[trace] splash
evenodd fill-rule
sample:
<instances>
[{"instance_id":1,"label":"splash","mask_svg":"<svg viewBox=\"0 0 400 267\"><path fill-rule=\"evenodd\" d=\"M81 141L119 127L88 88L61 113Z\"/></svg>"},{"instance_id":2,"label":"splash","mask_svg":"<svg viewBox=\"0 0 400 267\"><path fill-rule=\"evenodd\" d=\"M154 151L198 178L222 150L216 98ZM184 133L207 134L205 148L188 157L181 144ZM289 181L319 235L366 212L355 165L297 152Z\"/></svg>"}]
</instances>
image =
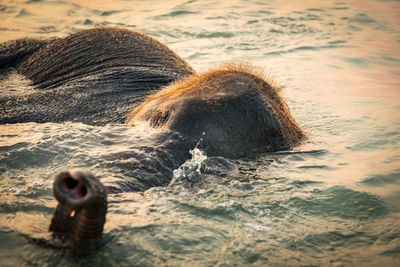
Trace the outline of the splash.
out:
<instances>
[{"instance_id":1,"label":"splash","mask_svg":"<svg viewBox=\"0 0 400 267\"><path fill-rule=\"evenodd\" d=\"M192 158L183 163L179 168L173 171L173 177L169 185L169 186L187 184L187 183L192 184L196 181L199 176L204 168L203 162L207 159L206 154L196 146L194 149L189 151L192 156Z\"/></svg>"}]
</instances>

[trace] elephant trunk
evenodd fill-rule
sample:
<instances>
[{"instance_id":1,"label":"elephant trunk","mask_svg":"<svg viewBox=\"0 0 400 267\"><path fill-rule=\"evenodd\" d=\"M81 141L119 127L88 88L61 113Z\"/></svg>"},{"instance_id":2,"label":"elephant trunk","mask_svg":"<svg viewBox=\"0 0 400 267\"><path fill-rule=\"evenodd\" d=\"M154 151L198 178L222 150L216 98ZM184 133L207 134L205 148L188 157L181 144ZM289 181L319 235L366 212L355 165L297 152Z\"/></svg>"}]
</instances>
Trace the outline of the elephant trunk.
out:
<instances>
[{"instance_id":1,"label":"elephant trunk","mask_svg":"<svg viewBox=\"0 0 400 267\"><path fill-rule=\"evenodd\" d=\"M59 203L55 211L49 230L53 232L55 236L68 243L72 248L80 250L87 250L93 248L100 239L102 234L107 212L107 195L105 187L102 184L94 175L89 172L77 169L67 170L56 175L53 189L55 197Z\"/></svg>"}]
</instances>

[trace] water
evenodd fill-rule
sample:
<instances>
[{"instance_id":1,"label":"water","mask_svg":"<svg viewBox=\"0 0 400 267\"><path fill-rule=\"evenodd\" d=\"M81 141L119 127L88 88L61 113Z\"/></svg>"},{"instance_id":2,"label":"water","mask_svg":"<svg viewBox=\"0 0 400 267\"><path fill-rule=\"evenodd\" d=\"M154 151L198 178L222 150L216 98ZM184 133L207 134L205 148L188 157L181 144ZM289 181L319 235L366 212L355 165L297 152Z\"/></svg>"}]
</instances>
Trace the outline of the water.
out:
<instances>
[{"instance_id":1,"label":"water","mask_svg":"<svg viewBox=\"0 0 400 267\"><path fill-rule=\"evenodd\" d=\"M152 137L159 134L141 126L134 128L118 125L95 127L79 123L45 124L28 123L0 126L0 266L56 265L67 266L95 264L101 266L180 266L192 264L201 266L324 265L342 266L367 265L400 266L400 3L396 1L233 1L124 1L1 1L0 6L0 42L21 37L50 38L61 37L80 30L102 25L123 27L144 32L165 43L200 71L231 60L248 61L263 68L283 87L282 92L295 118L309 135L309 140L295 150L262 155L255 159L231 160L204 156L199 150L194 150L193 157L174 172L174 179L169 187L153 188L144 193L121 193L109 195L109 211L105 228L105 245L90 257L77 259L64 251L42 248L24 237L45 237L56 203L52 195L52 177L61 169L80 166L90 168L110 184L127 176L137 156L151 160L163 153ZM30 93L29 82L14 74L1 81L1 93Z\"/></svg>"}]
</instances>

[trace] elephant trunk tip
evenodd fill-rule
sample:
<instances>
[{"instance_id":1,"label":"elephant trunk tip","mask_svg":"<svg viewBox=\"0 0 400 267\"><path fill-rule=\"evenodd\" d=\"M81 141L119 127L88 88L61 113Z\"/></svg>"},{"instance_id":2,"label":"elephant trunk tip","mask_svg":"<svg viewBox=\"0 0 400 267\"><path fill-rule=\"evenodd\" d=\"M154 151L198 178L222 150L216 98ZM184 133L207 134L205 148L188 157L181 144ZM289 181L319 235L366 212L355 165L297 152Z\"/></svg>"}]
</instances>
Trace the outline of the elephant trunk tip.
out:
<instances>
[{"instance_id":1,"label":"elephant trunk tip","mask_svg":"<svg viewBox=\"0 0 400 267\"><path fill-rule=\"evenodd\" d=\"M54 232L54 236L60 237L70 243L73 248L89 248L94 247L101 238L106 219L107 207L107 194L104 185L91 173L87 171L79 169L70 169L72 170L63 171L56 175L53 188L55 197L59 202L54 214L50 227L50 231Z\"/></svg>"},{"instance_id":2,"label":"elephant trunk tip","mask_svg":"<svg viewBox=\"0 0 400 267\"><path fill-rule=\"evenodd\" d=\"M75 199L83 199L86 195L88 191L87 187L86 186L83 182L79 181L68 175L61 177L60 182L60 189L67 193L71 194L71 196Z\"/></svg>"}]
</instances>

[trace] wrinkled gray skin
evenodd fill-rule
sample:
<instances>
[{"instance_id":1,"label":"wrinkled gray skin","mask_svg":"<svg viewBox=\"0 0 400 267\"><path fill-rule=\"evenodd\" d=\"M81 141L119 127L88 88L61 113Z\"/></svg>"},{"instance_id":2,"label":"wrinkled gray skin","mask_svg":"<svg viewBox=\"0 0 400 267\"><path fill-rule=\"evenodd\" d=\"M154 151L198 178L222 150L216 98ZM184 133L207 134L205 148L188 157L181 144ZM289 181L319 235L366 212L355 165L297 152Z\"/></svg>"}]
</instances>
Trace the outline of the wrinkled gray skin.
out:
<instances>
[{"instance_id":1,"label":"wrinkled gray skin","mask_svg":"<svg viewBox=\"0 0 400 267\"><path fill-rule=\"evenodd\" d=\"M64 242L68 246L83 252L95 247L101 237L107 209L107 192L143 191L151 187L168 185L172 177L172 171L190 157L189 150L198 144L209 156L220 156L231 158L254 156L260 153L291 148L304 138L304 134L294 121L285 105L272 87L260 78L246 72L234 71L215 72L192 86L205 94L196 92L168 99L163 96L146 102L144 108L139 112L133 111L127 122L128 126L140 121L147 121L151 125L165 129L155 141L155 147L144 147L143 151L155 155L153 159L143 158L145 153L131 154L137 161L120 172L124 178L114 187L105 188L95 176L85 170L69 170L56 175L54 185L54 195L59 202L50 226L55 238ZM112 28L98 28L77 33L65 38L41 41L27 39L7 42L0 45L0 75L2 80L11 70L16 71L31 80L37 92L25 95L0 96L0 123L77 121L94 125L125 122L130 111L151 91L193 74L193 69L182 59L164 45L152 38L140 33ZM214 88L214 91L202 90L201 86ZM184 81L181 85L185 90L187 85Z\"/></svg>"},{"instance_id":2,"label":"wrinkled gray skin","mask_svg":"<svg viewBox=\"0 0 400 267\"><path fill-rule=\"evenodd\" d=\"M96 28L76 33L67 37L54 40L37 40L25 39L6 42L0 45L0 74L3 78L12 69L25 76L33 82L36 93L20 96L11 96L3 95L0 99L0 124L27 122L52 122L75 121L93 125L103 125L109 123L123 123L137 101L142 99L149 92L193 73L193 69L182 59L167 47L153 38L141 33L115 28Z\"/></svg>"}]
</instances>

